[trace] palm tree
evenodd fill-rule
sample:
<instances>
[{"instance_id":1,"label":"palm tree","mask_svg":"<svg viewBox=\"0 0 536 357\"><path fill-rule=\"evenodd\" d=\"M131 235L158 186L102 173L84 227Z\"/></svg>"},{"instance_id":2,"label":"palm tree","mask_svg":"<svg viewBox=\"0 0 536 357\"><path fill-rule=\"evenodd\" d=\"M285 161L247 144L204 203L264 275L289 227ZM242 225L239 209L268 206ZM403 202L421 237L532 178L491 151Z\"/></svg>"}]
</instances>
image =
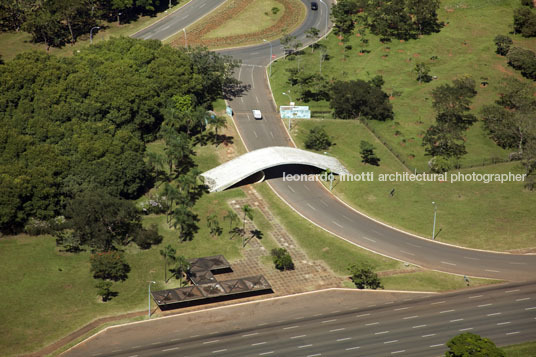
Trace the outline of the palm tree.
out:
<instances>
[{"instance_id":1,"label":"palm tree","mask_svg":"<svg viewBox=\"0 0 536 357\"><path fill-rule=\"evenodd\" d=\"M253 221L253 209L247 204L242 207L242 210L244 214L243 222L243 226L242 231L245 233L245 229L246 217ZM244 233L242 236L243 237L242 246L245 247L245 243L246 243L245 239L245 235Z\"/></svg>"},{"instance_id":2,"label":"palm tree","mask_svg":"<svg viewBox=\"0 0 536 357\"><path fill-rule=\"evenodd\" d=\"M183 256L178 256L175 261L176 263L174 270L174 275L179 279L179 283L181 287L182 285L182 279L184 274L188 272L190 268L190 264L187 259Z\"/></svg>"},{"instance_id":3,"label":"palm tree","mask_svg":"<svg viewBox=\"0 0 536 357\"><path fill-rule=\"evenodd\" d=\"M167 263L169 259L172 262L176 261L177 257L176 259L175 253L176 255L176 251L171 245L167 245L164 249L160 250L160 255L165 258L164 259L165 265L165 271L164 269L165 275L165 283L169 282L168 281L167 276Z\"/></svg>"}]
</instances>

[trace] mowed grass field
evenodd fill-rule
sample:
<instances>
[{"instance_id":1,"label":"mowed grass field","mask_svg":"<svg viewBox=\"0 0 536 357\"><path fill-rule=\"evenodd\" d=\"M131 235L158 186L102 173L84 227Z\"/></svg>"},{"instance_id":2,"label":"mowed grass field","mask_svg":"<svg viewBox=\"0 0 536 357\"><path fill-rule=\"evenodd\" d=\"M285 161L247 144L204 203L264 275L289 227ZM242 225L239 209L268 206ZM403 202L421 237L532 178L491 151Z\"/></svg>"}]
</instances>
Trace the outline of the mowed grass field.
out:
<instances>
[{"instance_id":1,"label":"mowed grass field","mask_svg":"<svg viewBox=\"0 0 536 357\"><path fill-rule=\"evenodd\" d=\"M327 46L330 59L322 63L322 73L332 79L370 79L379 73L385 80L384 91L395 94L392 102L396 119L387 122L367 121L374 134L363 125L353 120L295 120L292 134L299 147L304 147L303 142L308 131L316 125L323 126L336 144L328 152L339 159L353 174L372 170L376 175L376 182L344 182L335 184L334 192L346 202L367 214L389 224L426 237L432 236L433 210L432 200L438 204L438 240L468 247L503 251L536 247L536 233L533 220L533 210L536 205L536 195L523 189L523 183L423 183L379 182L377 178L380 173L403 172L407 170L428 171L428 159L421 144L423 132L435 121L430 92L436 87L460 76L469 75L476 81L478 93L473 101L472 112L479 117L480 107L497 99L501 79L506 76L523 77L506 64L506 59L495 54L493 39L497 34L509 34L512 25L514 8L518 6L518 1L461 1L442 1L438 17L447 25L438 33L405 42L394 40L383 45L374 35L366 34L370 42L366 48L370 53L360 55L360 38L354 35L350 42L352 48L344 59L344 47L333 34L321 43ZM509 152L498 147L485 133L480 120L466 132L467 155L461 159L463 173L524 173L519 161L488 166L469 168L469 166L487 164L494 158L505 159ZM297 60L281 59L273 64L271 84L277 104L286 104L289 98L281 93L289 91L286 68L297 67ZM361 164L359 143L362 139L373 143L381 160L379 167ZM310 71L319 71L320 52L306 49L300 57L300 68ZM420 61L426 62L432 68L430 74L439 78L428 83L418 84L414 70L415 64ZM534 49L536 41L512 35L515 45ZM309 105L314 112L330 111L328 102L299 103ZM388 150L384 143L394 150L399 159ZM482 81L489 82L487 86L480 86ZM394 196L388 194L395 188Z\"/></svg>"},{"instance_id":2,"label":"mowed grass field","mask_svg":"<svg viewBox=\"0 0 536 357\"><path fill-rule=\"evenodd\" d=\"M135 21L119 25L115 22L105 23L101 24L101 29L93 31L93 43L97 43L112 37L129 36L141 30L175 11L190 2L190 0L181 0L178 4L174 6L166 12L159 13L155 16L142 16ZM5 61L13 58L18 54L27 51L37 50L47 52L47 48L44 44L31 42L32 36L26 32L21 31L17 32L0 32L0 53ZM48 53L60 56L71 56L73 53L90 44L90 37L89 33L79 37L74 45L68 44L60 48L50 47Z\"/></svg>"},{"instance_id":3,"label":"mowed grass field","mask_svg":"<svg viewBox=\"0 0 536 357\"><path fill-rule=\"evenodd\" d=\"M326 46L330 59L322 63L322 74L329 79L361 79L368 80L377 75L382 75L385 81L383 88L388 94L395 94L391 101L395 114L395 120L386 122L368 121L370 125L383 140L393 148L411 169L427 170L429 157L425 157L421 143L425 130L435 121L435 114L432 108L431 90L442 84L449 83L455 78L466 75L471 76L477 84L478 95L473 99L472 112L477 115L482 105L491 103L497 99L501 79L507 75L522 79L519 73L508 66L505 58L495 54L494 37L499 34L512 36L515 46L535 49L536 41L516 35L508 35L512 31L513 11L519 4L519 0L497 0L459 1L443 0L439 12L439 20L445 22L445 26L437 33L406 42L393 39L390 43L381 44L379 38L367 32L368 46L361 47L360 37L352 36L348 44L353 47L345 55L344 44L333 34L319 43ZM466 132L467 155L461 159L462 166L479 165L494 158L504 159L508 157L508 151L501 149L483 132L481 123L477 123ZM297 60L280 59L273 64L271 84L277 104L288 104L288 97L281 94L292 88L287 82L287 68L298 68ZM301 69L310 72L319 72L321 52L305 49L304 54L299 56ZM418 83L414 69L417 62L424 62L431 68L430 75L438 78L428 83ZM330 112L329 103L323 102L298 103L309 105L312 111ZM362 48L371 52L359 55ZM488 86L482 87L480 82L487 82Z\"/></svg>"}]
</instances>

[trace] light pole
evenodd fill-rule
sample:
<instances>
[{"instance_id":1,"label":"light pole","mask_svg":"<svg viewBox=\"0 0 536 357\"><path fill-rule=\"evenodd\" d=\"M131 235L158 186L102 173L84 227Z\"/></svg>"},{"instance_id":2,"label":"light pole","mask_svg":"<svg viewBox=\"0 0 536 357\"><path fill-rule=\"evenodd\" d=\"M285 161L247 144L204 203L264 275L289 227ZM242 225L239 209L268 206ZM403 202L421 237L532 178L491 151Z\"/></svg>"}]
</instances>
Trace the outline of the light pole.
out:
<instances>
[{"instance_id":1,"label":"light pole","mask_svg":"<svg viewBox=\"0 0 536 357\"><path fill-rule=\"evenodd\" d=\"M185 48L187 48L187 37L185 28L183 28L184 35L185 41Z\"/></svg>"},{"instance_id":2,"label":"light pole","mask_svg":"<svg viewBox=\"0 0 536 357\"><path fill-rule=\"evenodd\" d=\"M322 0L319 0L320 2L326 6L326 34L328 33L328 24L329 12L329 8L327 4Z\"/></svg>"},{"instance_id":3,"label":"light pole","mask_svg":"<svg viewBox=\"0 0 536 357\"><path fill-rule=\"evenodd\" d=\"M98 26L94 26L96 27L92 27L90 30L90 44L92 44L93 37L92 32L95 29L100 29L100 27Z\"/></svg>"},{"instance_id":4,"label":"light pole","mask_svg":"<svg viewBox=\"0 0 536 357\"><path fill-rule=\"evenodd\" d=\"M168 9L171 8L171 0L169 0Z\"/></svg>"},{"instance_id":5,"label":"light pole","mask_svg":"<svg viewBox=\"0 0 536 357\"><path fill-rule=\"evenodd\" d=\"M290 95L285 92L284 92L281 94L288 96L289 100L289 106L292 102L292 100ZM290 133L291 127L291 119L289 116L289 122L288 129ZM289 92L290 94L290 89Z\"/></svg>"},{"instance_id":6,"label":"light pole","mask_svg":"<svg viewBox=\"0 0 536 357\"><path fill-rule=\"evenodd\" d=\"M148 318L152 317L151 316L151 284L155 284L157 282L153 281L149 281L148 290Z\"/></svg>"},{"instance_id":7,"label":"light pole","mask_svg":"<svg viewBox=\"0 0 536 357\"><path fill-rule=\"evenodd\" d=\"M435 233L436 223L437 207L436 203L433 200L432 204L434 205L434 213L433 230L433 234L432 236L434 241L435 239Z\"/></svg>"},{"instance_id":8,"label":"light pole","mask_svg":"<svg viewBox=\"0 0 536 357\"><path fill-rule=\"evenodd\" d=\"M273 53L272 46L271 42L266 41L268 40L263 39L263 41L268 43L270 46L270 54L269 71L269 77L271 77L272 60Z\"/></svg>"}]
</instances>

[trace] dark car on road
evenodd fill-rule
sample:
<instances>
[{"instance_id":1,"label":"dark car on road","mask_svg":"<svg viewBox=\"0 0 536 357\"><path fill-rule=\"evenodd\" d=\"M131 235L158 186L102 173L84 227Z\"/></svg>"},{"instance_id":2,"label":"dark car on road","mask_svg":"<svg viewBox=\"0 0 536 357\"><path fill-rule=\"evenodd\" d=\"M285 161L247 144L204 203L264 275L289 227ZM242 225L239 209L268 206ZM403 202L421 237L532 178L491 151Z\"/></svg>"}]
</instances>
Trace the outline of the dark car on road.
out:
<instances>
[{"instance_id":1,"label":"dark car on road","mask_svg":"<svg viewBox=\"0 0 536 357\"><path fill-rule=\"evenodd\" d=\"M311 10L317 10L318 8L318 3L316 2L311 2Z\"/></svg>"}]
</instances>

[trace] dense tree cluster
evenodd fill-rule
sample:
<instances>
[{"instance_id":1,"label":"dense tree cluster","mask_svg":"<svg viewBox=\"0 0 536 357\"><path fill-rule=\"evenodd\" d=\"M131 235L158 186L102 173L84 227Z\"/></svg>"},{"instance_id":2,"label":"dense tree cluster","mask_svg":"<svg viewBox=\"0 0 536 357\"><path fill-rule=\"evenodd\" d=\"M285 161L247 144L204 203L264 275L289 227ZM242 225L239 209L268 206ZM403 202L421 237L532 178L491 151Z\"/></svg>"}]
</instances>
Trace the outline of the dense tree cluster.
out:
<instances>
[{"instance_id":1,"label":"dense tree cluster","mask_svg":"<svg viewBox=\"0 0 536 357\"><path fill-rule=\"evenodd\" d=\"M323 127L317 126L310 129L308 133L304 143L307 149L318 150L327 150L332 144L331 140Z\"/></svg>"},{"instance_id":2,"label":"dense tree cluster","mask_svg":"<svg viewBox=\"0 0 536 357\"><path fill-rule=\"evenodd\" d=\"M354 29L355 23L359 23L370 29L372 33L387 38L407 39L414 38L420 35L436 32L441 28L442 24L438 22L437 11L440 6L440 0L404 0L396 1L374 0L342 0L337 2L332 8L332 15L334 20L336 33L345 34L350 34Z\"/></svg>"},{"instance_id":3,"label":"dense tree cluster","mask_svg":"<svg viewBox=\"0 0 536 357\"><path fill-rule=\"evenodd\" d=\"M508 64L514 68L521 71L521 73L524 77L536 80L536 53L530 50L517 47L511 47L508 52L506 56L508 60Z\"/></svg>"},{"instance_id":4,"label":"dense tree cluster","mask_svg":"<svg viewBox=\"0 0 536 357\"><path fill-rule=\"evenodd\" d=\"M477 334L469 333L463 333L454 337L447 343L448 351L444 352L446 357L504 357L505 355L504 351L497 347L494 342L487 338L483 338Z\"/></svg>"},{"instance_id":5,"label":"dense tree cluster","mask_svg":"<svg viewBox=\"0 0 536 357\"><path fill-rule=\"evenodd\" d=\"M524 6L514 10L514 32L521 33L523 37L532 37L536 36L536 11L532 7L534 6Z\"/></svg>"},{"instance_id":6,"label":"dense tree cluster","mask_svg":"<svg viewBox=\"0 0 536 357\"><path fill-rule=\"evenodd\" d=\"M368 82L359 80L341 81L337 81L332 85L330 105L334 112L334 117L345 119L351 119L364 117L368 119L379 120L383 121L393 119L394 114L388 96L377 84L374 80Z\"/></svg>"},{"instance_id":7,"label":"dense tree cluster","mask_svg":"<svg viewBox=\"0 0 536 357\"><path fill-rule=\"evenodd\" d=\"M426 154L436 157L447 159L453 158L458 159L466 153L463 133L476 121L476 117L469 113L470 109L471 99L476 95L475 84L474 80L468 77L464 77L459 79L454 80L452 84L444 84L436 88L432 91L433 103L433 107L437 113L436 118L436 123L429 128L423 138L422 144L425 148Z\"/></svg>"},{"instance_id":8,"label":"dense tree cluster","mask_svg":"<svg viewBox=\"0 0 536 357\"><path fill-rule=\"evenodd\" d=\"M221 96L224 83L236 65L225 58L201 49L188 52L173 49L156 41L141 41L125 38L98 43L69 58L60 58L37 52L24 53L0 66L0 164L0 231L16 231L31 217L46 221L64 212L65 203L82 193L100 187L113 197L136 198L150 186L156 177L151 173L155 167L144 161L145 143L161 135L169 146L168 164L175 168L179 162L180 169L170 173L175 178L190 171L193 144L206 140L206 110L213 101ZM185 188L182 193L191 193L192 188ZM189 181L196 173L190 172Z\"/></svg>"},{"instance_id":9,"label":"dense tree cluster","mask_svg":"<svg viewBox=\"0 0 536 357\"><path fill-rule=\"evenodd\" d=\"M150 0L50 0L42 1L20 0L5 0L0 3L0 31L17 31L21 29L31 34L35 42L43 42L48 46L58 47L68 43L74 43L80 35L89 33L91 28L98 25L99 20L118 20L129 21L142 14L152 14L168 6L168 1Z\"/></svg>"},{"instance_id":10,"label":"dense tree cluster","mask_svg":"<svg viewBox=\"0 0 536 357\"><path fill-rule=\"evenodd\" d=\"M530 84L524 83L512 78L504 79L499 98L494 104L484 106L481 111L484 122L484 126L493 140L501 147L507 149L513 149L516 151L510 156L522 160L528 177L527 182L527 187L533 190L534 186L536 167L536 97L534 97L534 88Z\"/></svg>"}]
</instances>

